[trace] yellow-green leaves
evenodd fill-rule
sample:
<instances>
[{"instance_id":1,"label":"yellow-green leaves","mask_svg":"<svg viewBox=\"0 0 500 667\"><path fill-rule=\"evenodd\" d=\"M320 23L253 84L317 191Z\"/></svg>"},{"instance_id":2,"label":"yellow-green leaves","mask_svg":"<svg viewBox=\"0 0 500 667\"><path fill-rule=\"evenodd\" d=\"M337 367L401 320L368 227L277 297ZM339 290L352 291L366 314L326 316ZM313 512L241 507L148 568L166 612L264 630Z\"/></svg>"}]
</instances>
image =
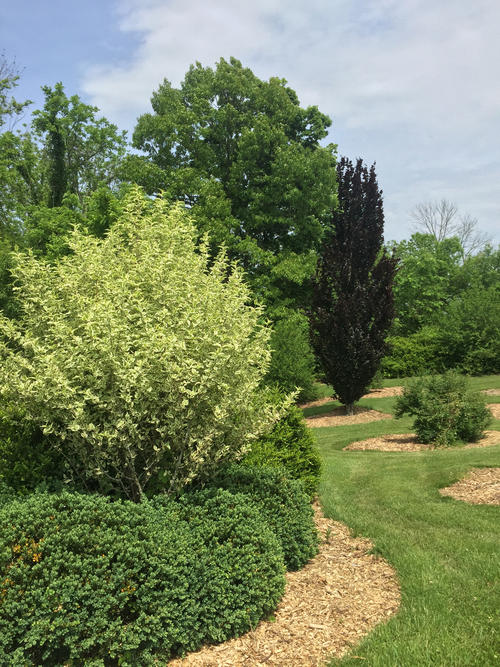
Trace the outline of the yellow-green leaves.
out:
<instances>
[{"instance_id":1,"label":"yellow-green leaves","mask_svg":"<svg viewBox=\"0 0 500 667\"><path fill-rule=\"evenodd\" d=\"M23 407L28 419L54 435L75 474L94 484L97 477L134 500L141 498L148 486L155 489L161 480L173 489L204 473L220 461L240 457L255 438L271 426L280 410L267 404L258 387L269 363L268 329L260 324L262 309L249 306L249 293L237 268L231 267L223 254L211 264L206 244L196 249L194 229L181 207L169 207L163 200L149 201L138 188L130 191L121 216L103 241L75 231L70 241L73 253L52 266L31 256L18 256L16 271L23 314L17 323L0 318L0 397Z\"/></svg>"}]
</instances>

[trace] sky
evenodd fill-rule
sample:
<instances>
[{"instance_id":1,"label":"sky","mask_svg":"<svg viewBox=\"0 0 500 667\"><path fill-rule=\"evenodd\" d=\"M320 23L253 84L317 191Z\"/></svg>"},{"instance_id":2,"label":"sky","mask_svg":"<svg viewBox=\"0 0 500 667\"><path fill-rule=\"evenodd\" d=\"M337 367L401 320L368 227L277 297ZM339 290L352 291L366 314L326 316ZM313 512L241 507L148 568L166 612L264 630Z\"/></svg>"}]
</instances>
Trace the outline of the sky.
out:
<instances>
[{"instance_id":1,"label":"sky","mask_svg":"<svg viewBox=\"0 0 500 667\"><path fill-rule=\"evenodd\" d=\"M138 116L150 110L150 97L164 78L178 86L191 63L213 66L221 58L236 57L264 81L274 76L286 79L298 95L302 106L316 105L333 119L327 141L337 143L339 155L375 164L379 183L384 192L385 240L408 238L414 230L411 214L416 204L446 199L455 203L460 214L477 218L478 228L498 244L500 237L500 0L279 0L87 0L83 3L70 0L4 0L0 7L0 51L23 72L15 97L34 100L33 108L44 104L40 87L62 81L68 95L77 94L87 103L98 106L104 116L131 134Z\"/></svg>"}]
</instances>

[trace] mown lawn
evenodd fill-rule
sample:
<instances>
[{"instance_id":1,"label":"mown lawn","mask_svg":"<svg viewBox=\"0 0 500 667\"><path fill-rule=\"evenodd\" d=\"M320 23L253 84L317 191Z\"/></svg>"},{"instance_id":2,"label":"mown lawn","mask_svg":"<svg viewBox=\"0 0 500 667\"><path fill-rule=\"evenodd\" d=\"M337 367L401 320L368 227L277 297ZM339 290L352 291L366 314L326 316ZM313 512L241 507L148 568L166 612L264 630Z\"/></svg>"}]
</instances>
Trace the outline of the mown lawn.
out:
<instances>
[{"instance_id":1,"label":"mown lawn","mask_svg":"<svg viewBox=\"0 0 500 667\"><path fill-rule=\"evenodd\" d=\"M324 463L320 496L326 515L345 522L354 533L371 537L377 551L397 570L402 592L400 612L386 624L378 626L349 656L330 665L417 666L437 665L450 666L474 665L485 667L500 664L500 507L468 504L440 496L438 489L459 480L471 467L500 466L500 445L486 448L415 452L344 452L341 448L353 441L383 434L411 431L412 419L382 421L359 425L313 429ZM472 379L477 389L500 387L500 376ZM389 413L396 399L368 399L365 404ZM488 402L496 402L500 397L487 396ZM500 429L500 421L496 420L491 428Z\"/></svg>"}]
</instances>

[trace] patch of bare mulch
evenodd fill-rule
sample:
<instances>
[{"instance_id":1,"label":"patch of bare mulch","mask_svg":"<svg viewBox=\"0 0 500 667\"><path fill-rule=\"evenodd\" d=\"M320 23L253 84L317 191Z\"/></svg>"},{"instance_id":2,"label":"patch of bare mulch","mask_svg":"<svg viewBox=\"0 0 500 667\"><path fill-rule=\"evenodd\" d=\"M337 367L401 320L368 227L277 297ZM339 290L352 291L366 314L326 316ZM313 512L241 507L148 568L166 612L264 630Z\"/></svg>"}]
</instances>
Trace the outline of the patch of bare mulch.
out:
<instances>
[{"instance_id":1,"label":"patch of bare mulch","mask_svg":"<svg viewBox=\"0 0 500 667\"><path fill-rule=\"evenodd\" d=\"M389 397L400 396L403 392L403 386L395 386L393 387L386 387L372 390L362 397L366 399L371 398L385 398Z\"/></svg>"},{"instance_id":2,"label":"patch of bare mulch","mask_svg":"<svg viewBox=\"0 0 500 667\"><path fill-rule=\"evenodd\" d=\"M474 504L485 504L500 505L500 468L480 468L471 470L463 479L448 487L440 489L440 493L445 496L449 496L455 499Z\"/></svg>"},{"instance_id":3,"label":"patch of bare mulch","mask_svg":"<svg viewBox=\"0 0 500 667\"><path fill-rule=\"evenodd\" d=\"M373 389L363 396L364 399L371 398L384 398L402 395L403 387L399 386L394 387L389 387L377 389ZM334 396L329 396L299 405L301 409L320 406L338 399Z\"/></svg>"},{"instance_id":4,"label":"patch of bare mulch","mask_svg":"<svg viewBox=\"0 0 500 667\"><path fill-rule=\"evenodd\" d=\"M492 414L495 419L500 419L500 404L487 404L487 408L490 410Z\"/></svg>"},{"instance_id":5,"label":"patch of bare mulch","mask_svg":"<svg viewBox=\"0 0 500 667\"><path fill-rule=\"evenodd\" d=\"M500 395L500 389L496 389L496 388L494 389L490 389L482 390L482 394L483 393L487 395Z\"/></svg>"},{"instance_id":6,"label":"patch of bare mulch","mask_svg":"<svg viewBox=\"0 0 500 667\"><path fill-rule=\"evenodd\" d=\"M345 447L344 450L353 451L365 451L369 450L410 452L426 450L443 450L430 444L419 443L415 433L409 434L390 434L360 441L354 442ZM461 446L462 449L469 448L485 447L500 444L500 431L485 431L485 436L479 441Z\"/></svg>"},{"instance_id":7,"label":"patch of bare mulch","mask_svg":"<svg viewBox=\"0 0 500 667\"><path fill-rule=\"evenodd\" d=\"M170 667L208 666L229 667L261 667L265 665L288 667L317 667L332 657L339 657L360 640L379 623L387 619L398 610L400 599L400 590L394 570L381 558L367 552L373 547L369 539L353 538L344 524L325 518L316 503L315 508L315 520L321 539L319 554L300 571L286 574L287 584L285 594L275 614L275 622L263 621L254 630L220 645L206 647L181 659L169 662Z\"/></svg>"},{"instance_id":8,"label":"patch of bare mulch","mask_svg":"<svg viewBox=\"0 0 500 667\"><path fill-rule=\"evenodd\" d=\"M345 406L340 406L325 414L306 417L305 421L309 427L316 427L333 426L348 425L376 421L386 419L392 419L392 415L360 406L354 406L354 415L347 415Z\"/></svg>"}]
</instances>

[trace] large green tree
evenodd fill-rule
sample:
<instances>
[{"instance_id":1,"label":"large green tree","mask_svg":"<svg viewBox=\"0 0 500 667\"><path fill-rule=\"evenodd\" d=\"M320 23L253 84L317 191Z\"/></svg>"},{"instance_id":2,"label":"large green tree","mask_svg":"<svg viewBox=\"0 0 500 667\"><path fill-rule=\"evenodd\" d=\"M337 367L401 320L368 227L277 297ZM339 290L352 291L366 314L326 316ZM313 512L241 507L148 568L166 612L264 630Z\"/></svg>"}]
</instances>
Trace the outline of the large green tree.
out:
<instances>
[{"instance_id":1,"label":"large green tree","mask_svg":"<svg viewBox=\"0 0 500 667\"><path fill-rule=\"evenodd\" d=\"M352 414L354 402L360 398L367 389L377 370L385 350L385 339L394 317L392 285L396 268L396 260L388 255L383 247L383 230L384 220L382 194L378 186L374 165L368 170L359 158L355 165L346 158L341 158L337 170L339 207L333 211L331 229L323 244L316 273L311 313L311 328L313 345L326 377L345 406L348 414Z\"/></svg>"},{"instance_id":2,"label":"large green tree","mask_svg":"<svg viewBox=\"0 0 500 667\"><path fill-rule=\"evenodd\" d=\"M57 83L54 87L44 86L45 103L43 108L33 112L33 130L42 147L45 177L47 186L47 196L46 201L49 207L60 206L66 193L77 195L81 205L85 206L85 197L100 186L112 184L116 182L118 168L126 150L126 133L120 131L105 118L97 116L98 108L83 103L77 94L68 98L61 83Z\"/></svg>"},{"instance_id":3,"label":"large green tree","mask_svg":"<svg viewBox=\"0 0 500 667\"><path fill-rule=\"evenodd\" d=\"M322 147L319 142L326 137L331 121L314 106L302 108L295 92L281 79L261 80L233 57L229 62L221 58L215 68L192 65L178 89L165 80L151 98L153 112L140 117L133 135L133 144L145 155L130 157L125 172L129 179L139 182L151 193L165 190L167 196L183 200L191 210L200 230L209 232L214 245L225 244L231 257L240 260L255 293L269 305L303 305L307 285L314 271L316 254L326 220L335 200L335 150L333 145Z\"/></svg>"}]
</instances>

